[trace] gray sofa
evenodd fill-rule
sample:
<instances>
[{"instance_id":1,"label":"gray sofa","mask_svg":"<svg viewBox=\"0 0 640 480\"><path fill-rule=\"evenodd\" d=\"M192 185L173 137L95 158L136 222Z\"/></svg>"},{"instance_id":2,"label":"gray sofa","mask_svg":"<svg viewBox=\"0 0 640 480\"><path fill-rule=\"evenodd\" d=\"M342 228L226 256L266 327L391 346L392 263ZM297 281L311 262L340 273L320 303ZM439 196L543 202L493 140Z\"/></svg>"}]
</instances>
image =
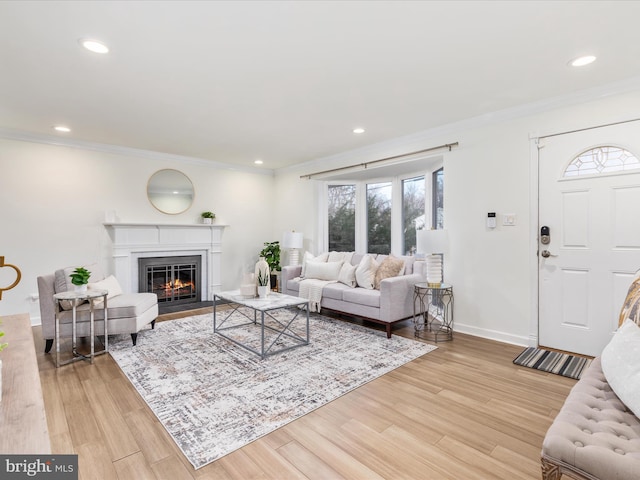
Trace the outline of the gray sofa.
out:
<instances>
[{"instance_id":1,"label":"gray sofa","mask_svg":"<svg viewBox=\"0 0 640 480\"><path fill-rule=\"evenodd\" d=\"M398 276L381 280L379 290L373 290L360 287L351 287L341 283L333 283L324 287L322 294L321 308L356 316L385 326L387 337L391 337L393 324L413 316L413 306L414 284L425 281L425 265L423 261L416 261L415 257L409 256L401 256L405 263L404 272ZM282 293L294 296L299 296L302 266L286 266L282 268L280 284ZM350 260L351 265L358 265L364 254L353 254ZM383 261L386 255L369 254L379 262Z\"/></svg>"},{"instance_id":2,"label":"gray sofa","mask_svg":"<svg viewBox=\"0 0 640 480\"><path fill-rule=\"evenodd\" d=\"M108 297L107 304L108 331L109 335L122 334L130 334L135 346L138 332L147 325L154 327L158 314L157 294L149 293L122 293L112 297ZM54 273L37 277L43 339L46 339L45 352L49 353L55 338L55 317L56 307L53 297L54 293L67 290L68 286L64 288L56 278ZM77 315L76 328L78 337L86 337L90 336L89 321L89 304L85 303L77 306ZM60 316L60 337L72 337L72 310L62 310ZM95 331L99 334L104 331L104 310L100 308L95 308ZM104 277L99 266L92 265L88 267L92 274L90 282L103 281Z\"/></svg>"}]
</instances>

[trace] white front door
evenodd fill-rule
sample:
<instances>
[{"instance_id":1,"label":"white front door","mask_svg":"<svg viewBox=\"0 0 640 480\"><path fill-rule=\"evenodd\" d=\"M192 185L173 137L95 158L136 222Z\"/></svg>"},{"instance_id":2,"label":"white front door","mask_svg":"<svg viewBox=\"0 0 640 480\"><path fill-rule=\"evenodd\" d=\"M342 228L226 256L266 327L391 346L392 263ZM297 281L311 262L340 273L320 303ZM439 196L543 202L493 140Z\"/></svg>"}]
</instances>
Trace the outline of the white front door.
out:
<instances>
[{"instance_id":1,"label":"white front door","mask_svg":"<svg viewBox=\"0 0 640 480\"><path fill-rule=\"evenodd\" d=\"M566 177L564 173L571 161L583 152L602 146L616 146L628 151L640 159L640 121L540 139L539 147L539 338L538 345L576 353L595 356L599 355L617 327L619 312L633 276L640 267L640 170L606 171L621 160L610 156L603 172L593 170L591 174ZM550 243L541 243L540 228L548 226ZM586 170L589 158L568 168ZM596 149L598 160L604 160L605 153Z\"/></svg>"}]
</instances>

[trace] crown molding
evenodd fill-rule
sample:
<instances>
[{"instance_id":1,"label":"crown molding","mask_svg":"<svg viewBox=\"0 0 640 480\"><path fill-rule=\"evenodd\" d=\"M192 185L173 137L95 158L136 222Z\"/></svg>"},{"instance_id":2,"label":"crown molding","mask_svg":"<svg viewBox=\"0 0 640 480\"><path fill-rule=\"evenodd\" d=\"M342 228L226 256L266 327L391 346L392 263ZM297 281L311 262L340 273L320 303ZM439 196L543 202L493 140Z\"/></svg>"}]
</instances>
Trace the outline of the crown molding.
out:
<instances>
[{"instance_id":1,"label":"crown molding","mask_svg":"<svg viewBox=\"0 0 640 480\"><path fill-rule=\"evenodd\" d=\"M236 165L212 160L166 153L135 148L67 138L63 138L53 135L41 134L4 128L0 127L0 138L35 143L74 148L118 155L139 157L148 159L165 161L174 163L195 165L210 168L230 170L270 176L274 176L274 170L254 167Z\"/></svg>"},{"instance_id":2,"label":"crown molding","mask_svg":"<svg viewBox=\"0 0 640 480\"><path fill-rule=\"evenodd\" d=\"M601 86L578 91L565 95L554 97L493 112L436 127L412 134L327 156L276 170L276 172L297 172L310 169L327 168L327 163L338 165L342 162L366 160L379 155L381 151L391 154L398 154L407 149L408 144L411 148L424 147L427 141L437 138L441 141L443 136L450 136L451 143L457 141L452 135L459 135L470 130L529 116L606 97L627 93L640 90L640 76Z\"/></svg>"}]
</instances>

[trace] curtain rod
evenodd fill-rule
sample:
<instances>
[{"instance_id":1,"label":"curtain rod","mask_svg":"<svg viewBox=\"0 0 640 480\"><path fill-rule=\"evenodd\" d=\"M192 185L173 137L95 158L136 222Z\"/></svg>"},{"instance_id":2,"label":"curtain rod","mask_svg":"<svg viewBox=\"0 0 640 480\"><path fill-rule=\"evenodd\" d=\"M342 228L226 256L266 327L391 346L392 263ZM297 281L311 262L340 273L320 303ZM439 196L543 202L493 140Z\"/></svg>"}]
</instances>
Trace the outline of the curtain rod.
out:
<instances>
[{"instance_id":1,"label":"curtain rod","mask_svg":"<svg viewBox=\"0 0 640 480\"><path fill-rule=\"evenodd\" d=\"M445 144L439 146L393 156L385 158L344 167L340 167L323 171L302 175L299 177L310 179L315 176L336 172L353 168L358 167L368 168L368 166L382 162L428 152L444 149L447 148L450 152L453 147L457 147L459 145L458 141L453 143Z\"/></svg>"}]
</instances>

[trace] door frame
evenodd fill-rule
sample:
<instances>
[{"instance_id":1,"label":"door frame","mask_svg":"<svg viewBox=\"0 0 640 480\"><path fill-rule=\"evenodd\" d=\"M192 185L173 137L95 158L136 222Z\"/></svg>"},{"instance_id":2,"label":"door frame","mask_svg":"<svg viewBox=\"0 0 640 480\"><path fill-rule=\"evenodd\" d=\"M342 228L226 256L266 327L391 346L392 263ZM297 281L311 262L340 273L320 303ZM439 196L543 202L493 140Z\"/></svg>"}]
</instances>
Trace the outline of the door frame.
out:
<instances>
[{"instance_id":1,"label":"door frame","mask_svg":"<svg viewBox=\"0 0 640 480\"><path fill-rule=\"evenodd\" d=\"M529 174L530 178L530 233L529 237L530 267L530 273L529 278L531 286L531 298L528 343L528 347L537 347L539 343L539 280L540 276L539 263L539 231L538 233L539 224L539 140L544 137L536 133L529 133L529 144L530 160L529 164L530 170Z\"/></svg>"}]
</instances>

